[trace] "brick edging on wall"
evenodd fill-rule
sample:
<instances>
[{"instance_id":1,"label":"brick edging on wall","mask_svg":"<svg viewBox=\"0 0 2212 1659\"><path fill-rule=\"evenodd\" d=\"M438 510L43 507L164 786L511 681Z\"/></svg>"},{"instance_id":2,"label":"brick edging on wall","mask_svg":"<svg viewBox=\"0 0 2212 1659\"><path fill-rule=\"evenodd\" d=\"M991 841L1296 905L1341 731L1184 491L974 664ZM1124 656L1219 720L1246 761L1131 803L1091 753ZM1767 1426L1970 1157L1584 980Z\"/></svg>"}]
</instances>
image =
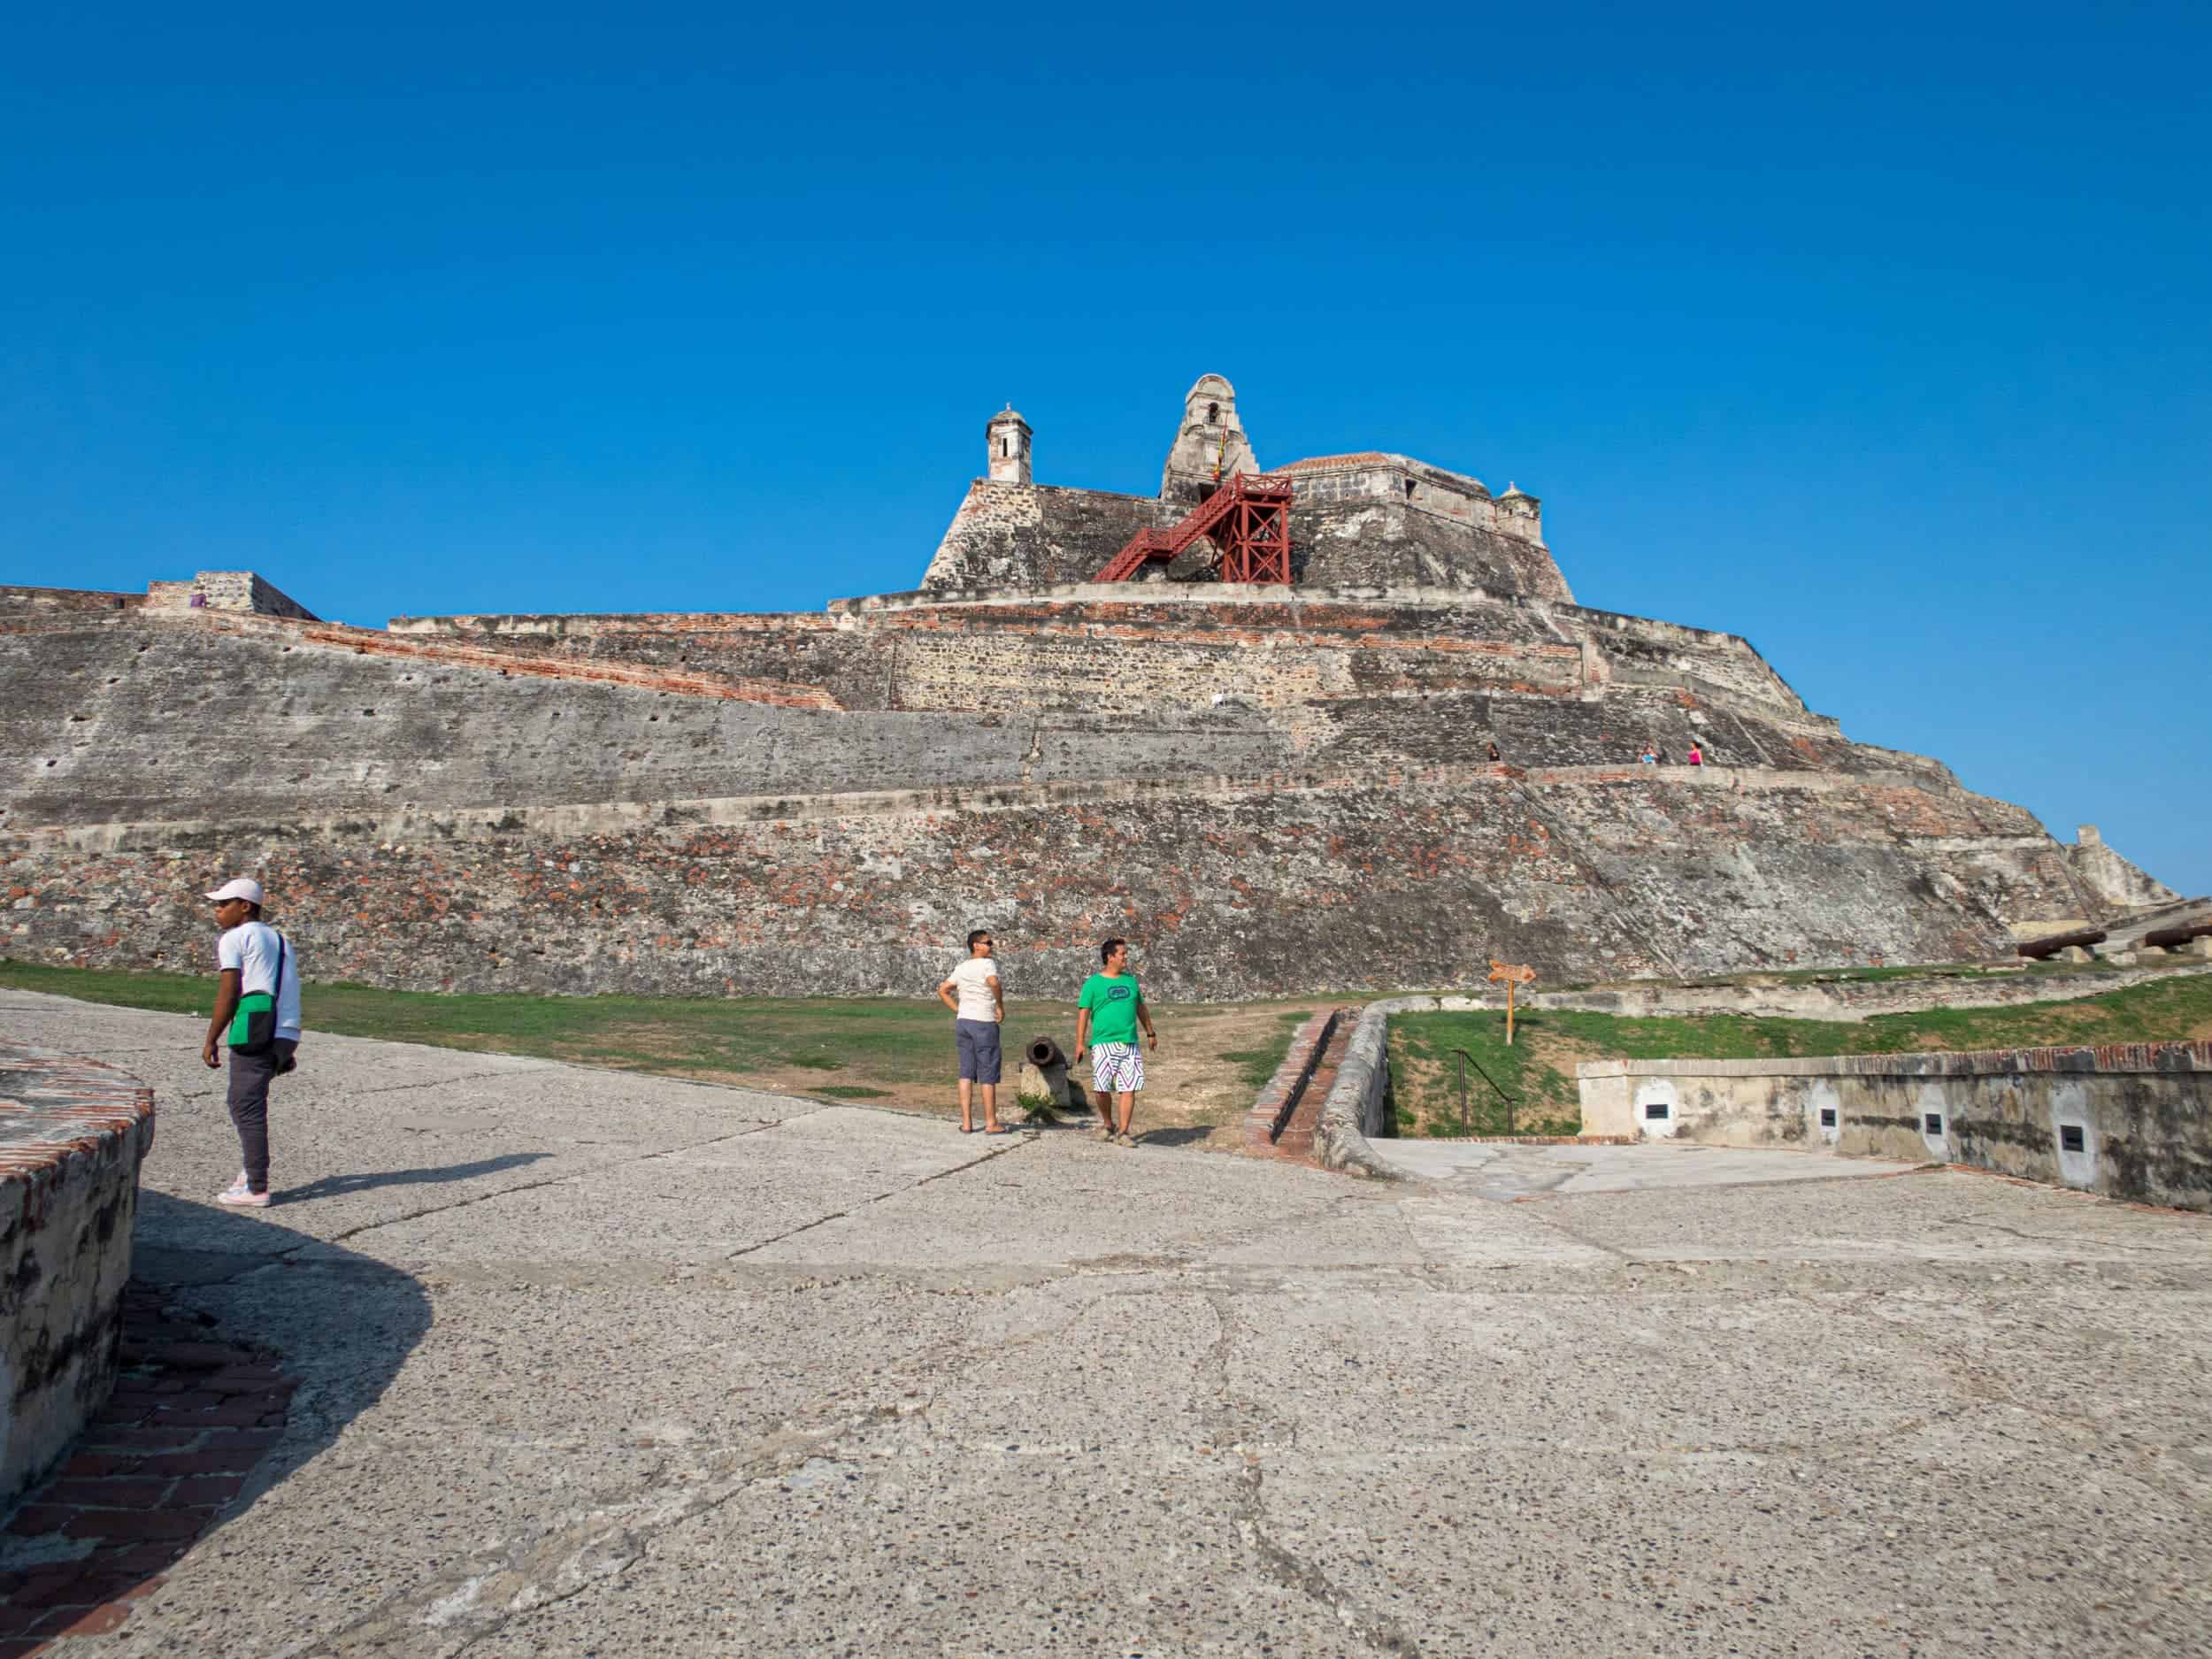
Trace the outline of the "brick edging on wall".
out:
<instances>
[{"instance_id":1,"label":"brick edging on wall","mask_svg":"<svg viewBox=\"0 0 2212 1659\"><path fill-rule=\"evenodd\" d=\"M1256 1098L1244 1120L1244 1148L1248 1151L1263 1153L1271 1150L1301 1101L1340 1020L1352 1013L1348 1009L1331 1009L1312 1015L1294 1031L1283 1062Z\"/></svg>"}]
</instances>

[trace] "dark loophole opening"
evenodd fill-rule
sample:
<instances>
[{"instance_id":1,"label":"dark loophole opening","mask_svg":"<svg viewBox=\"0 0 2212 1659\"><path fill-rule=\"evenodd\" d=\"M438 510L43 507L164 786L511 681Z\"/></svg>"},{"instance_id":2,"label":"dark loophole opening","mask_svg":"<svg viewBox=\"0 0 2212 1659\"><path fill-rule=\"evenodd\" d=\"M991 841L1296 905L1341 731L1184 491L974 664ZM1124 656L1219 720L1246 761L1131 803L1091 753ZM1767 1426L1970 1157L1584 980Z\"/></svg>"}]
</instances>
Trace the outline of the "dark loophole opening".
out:
<instances>
[{"instance_id":1,"label":"dark loophole opening","mask_svg":"<svg viewBox=\"0 0 2212 1659\"><path fill-rule=\"evenodd\" d=\"M1645 1116L1647 1120L1665 1120L1670 1116L1670 1108L1665 1102L1652 1102L1645 1106Z\"/></svg>"},{"instance_id":2,"label":"dark loophole opening","mask_svg":"<svg viewBox=\"0 0 2212 1659\"><path fill-rule=\"evenodd\" d=\"M1838 1125L1838 1113L1835 1108L1823 1108L1819 1113L1819 1124L1822 1128L1832 1128Z\"/></svg>"},{"instance_id":3,"label":"dark loophole opening","mask_svg":"<svg viewBox=\"0 0 2212 1659\"><path fill-rule=\"evenodd\" d=\"M1924 1115L1924 1133L1929 1135L1941 1135L1944 1132L1943 1118L1940 1114L1929 1113Z\"/></svg>"},{"instance_id":4,"label":"dark loophole opening","mask_svg":"<svg viewBox=\"0 0 2212 1659\"><path fill-rule=\"evenodd\" d=\"M2085 1152L2085 1132L2083 1125L2069 1124L2061 1125L2060 1133L2061 1148L2062 1151L2071 1153Z\"/></svg>"}]
</instances>

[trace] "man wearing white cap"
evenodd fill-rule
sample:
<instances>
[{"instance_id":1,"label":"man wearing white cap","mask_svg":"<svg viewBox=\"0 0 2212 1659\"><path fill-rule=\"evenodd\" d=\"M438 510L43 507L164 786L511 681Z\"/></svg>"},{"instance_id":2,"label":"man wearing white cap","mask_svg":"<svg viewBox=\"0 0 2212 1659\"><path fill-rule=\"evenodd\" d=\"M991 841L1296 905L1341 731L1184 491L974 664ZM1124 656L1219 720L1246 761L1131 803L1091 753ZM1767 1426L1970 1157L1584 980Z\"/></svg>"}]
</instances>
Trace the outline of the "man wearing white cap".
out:
<instances>
[{"instance_id":1,"label":"man wearing white cap","mask_svg":"<svg viewBox=\"0 0 2212 1659\"><path fill-rule=\"evenodd\" d=\"M230 1048L227 1105L241 1141L243 1166L236 1181L216 1198L222 1205L260 1208L268 1206L267 1091L274 1077L295 1069L294 1056L302 1035L299 969L288 941L260 919L265 894L258 881L239 877L209 894L221 933L216 1005L204 1043L202 1060L211 1070L219 1067L219 1044Z\"/></svg>"}]
</instances>

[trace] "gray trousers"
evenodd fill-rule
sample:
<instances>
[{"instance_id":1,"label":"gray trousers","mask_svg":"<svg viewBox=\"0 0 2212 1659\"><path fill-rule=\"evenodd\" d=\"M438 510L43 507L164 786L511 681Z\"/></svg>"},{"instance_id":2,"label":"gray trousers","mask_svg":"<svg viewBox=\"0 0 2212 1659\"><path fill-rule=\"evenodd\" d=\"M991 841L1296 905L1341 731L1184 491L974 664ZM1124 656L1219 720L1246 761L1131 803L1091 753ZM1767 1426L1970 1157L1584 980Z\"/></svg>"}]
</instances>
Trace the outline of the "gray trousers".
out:
<instances>
[{"instance_id":1,"label":"gray trousers","mask_svg":"<svg viewBox=\"0 0 2212 1659\"><path fill-rule=\"evenodd\" d=\"M267 1191L270 1158L267 1125L268 1090L273 1078L292 1069L297 1040L278 1039L268 1052L251 1056L232 1049L230 1056L227 1095L228 1112L239 1136L248 1188L256 1194Z\"/></svg>"}]
</instances>

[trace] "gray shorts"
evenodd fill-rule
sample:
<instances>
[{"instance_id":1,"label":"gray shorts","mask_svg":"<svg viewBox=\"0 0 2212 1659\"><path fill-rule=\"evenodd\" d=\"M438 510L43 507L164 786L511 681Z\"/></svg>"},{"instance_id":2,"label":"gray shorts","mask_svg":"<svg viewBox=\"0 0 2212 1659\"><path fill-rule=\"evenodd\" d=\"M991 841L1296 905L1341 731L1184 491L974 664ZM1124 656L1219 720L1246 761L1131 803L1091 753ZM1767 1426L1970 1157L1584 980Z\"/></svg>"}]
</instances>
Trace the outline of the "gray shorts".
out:
<instances>
[{"instance_id":1,"label":"gray shorts","mask_svg":"<svg viewBox=\"0 0 2212 1659\"><path fill-rule=\"evenodd\" d=\"M956 1033L960 1079L993 1086L1000 1082L1002 1069L1000 1025L995 1021L956 1019Z\"/></svg>"}]
</instances>

